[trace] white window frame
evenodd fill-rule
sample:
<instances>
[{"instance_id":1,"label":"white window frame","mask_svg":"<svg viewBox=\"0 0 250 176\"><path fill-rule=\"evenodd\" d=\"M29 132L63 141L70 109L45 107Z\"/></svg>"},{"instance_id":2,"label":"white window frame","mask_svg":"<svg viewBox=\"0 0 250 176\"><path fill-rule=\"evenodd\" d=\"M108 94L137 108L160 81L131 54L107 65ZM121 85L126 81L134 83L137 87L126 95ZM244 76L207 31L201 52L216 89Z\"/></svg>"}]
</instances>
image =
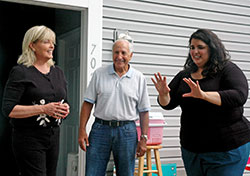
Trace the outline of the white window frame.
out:
<instances>
[{"instance_id":1,"label":"white window frame","mask_svg":"<svg viewBox=\"0 0 250 176\"><path fill-rule=\"evenodd\" d=\"M20 4L25 4L43 6L52 8L56 8L73 10L77 10L81 11L81 39L80 60L80 99L79 106L81 107L82 102L85 89L91 78L91 76L95 69L102 65L102 26L103 0L3 0L3 1L19 3ZM85 153L79 147L78 176L85 175ZM91 125L87 125L87 130L89 133ZM93 118L89 120L93 122Z\"/></svg>"}]
</instances>

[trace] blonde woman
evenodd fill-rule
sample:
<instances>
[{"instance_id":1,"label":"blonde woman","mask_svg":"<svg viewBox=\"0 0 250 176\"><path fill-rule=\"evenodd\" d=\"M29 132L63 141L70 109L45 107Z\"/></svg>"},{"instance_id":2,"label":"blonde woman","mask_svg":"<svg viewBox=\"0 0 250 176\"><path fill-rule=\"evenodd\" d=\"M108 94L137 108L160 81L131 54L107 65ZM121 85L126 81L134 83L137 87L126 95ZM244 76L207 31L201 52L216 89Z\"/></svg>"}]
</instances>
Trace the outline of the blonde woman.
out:
<instances>
[{"instance_id":1,"label":"blonde woman","mask_svg":"<svg viewBox=\"0 0 250 176\"><path fill-rule=\"evenodd\" d=\"M61 123L61 119L64 119L69 113L69 106L67 103L67 94L66 81L63 73L61 69L53 64L53 53L55 46L55 34L52 30L45 26L34 26L27 31L23 40L22 53L17 62L19 64L12 68L5 89L3 97L3 107L2 107L4 115L10 119L10 122L13 127L12 138L13 151L19 167L21 175L30 176L55 176L59 150L59 127Z\"/></svg>"}]
</instances>

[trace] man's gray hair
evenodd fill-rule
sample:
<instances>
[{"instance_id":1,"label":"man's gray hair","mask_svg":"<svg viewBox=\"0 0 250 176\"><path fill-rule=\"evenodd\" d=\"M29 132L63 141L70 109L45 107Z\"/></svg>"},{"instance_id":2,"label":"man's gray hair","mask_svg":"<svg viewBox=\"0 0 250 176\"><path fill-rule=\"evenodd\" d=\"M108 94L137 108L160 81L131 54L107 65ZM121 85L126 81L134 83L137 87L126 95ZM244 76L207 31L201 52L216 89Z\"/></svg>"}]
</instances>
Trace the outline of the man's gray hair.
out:
<instances>
[{"instance_id":1,"label":"man's gray hair","mask_svg":"<svg viewBox=\"0 0 250 176\"><path fill-rule=\"evenodd\" d=\"M114 42L113 46L114 48L114 44L115 45L117 41L121 41L124 40L129 42L129 50L132 54L133 50L133 40L131 36L127 33L121 33L118 37L118 39Z\"/></svg>"}]
</instances>

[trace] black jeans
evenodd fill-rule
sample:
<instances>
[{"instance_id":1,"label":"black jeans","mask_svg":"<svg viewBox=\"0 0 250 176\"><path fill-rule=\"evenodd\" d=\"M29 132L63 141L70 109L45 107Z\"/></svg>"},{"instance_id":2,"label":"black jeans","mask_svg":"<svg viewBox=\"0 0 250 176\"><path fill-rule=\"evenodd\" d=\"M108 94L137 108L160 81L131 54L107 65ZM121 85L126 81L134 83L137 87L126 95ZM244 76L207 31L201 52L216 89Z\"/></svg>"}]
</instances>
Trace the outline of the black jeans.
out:
<instances>
[{"instance_id":1,"label":"black jeans","mask_svg":"<svg viewBox=\"0 0 250 176\"><path fill-rule=\"evenodd\" d=\"M56 176L56 170L59 152L59 139L60 127L52 127L50 128L45 128L23 129L13 129L12 142L13 151L22 176Z\"/></svg>"}]
</instances>

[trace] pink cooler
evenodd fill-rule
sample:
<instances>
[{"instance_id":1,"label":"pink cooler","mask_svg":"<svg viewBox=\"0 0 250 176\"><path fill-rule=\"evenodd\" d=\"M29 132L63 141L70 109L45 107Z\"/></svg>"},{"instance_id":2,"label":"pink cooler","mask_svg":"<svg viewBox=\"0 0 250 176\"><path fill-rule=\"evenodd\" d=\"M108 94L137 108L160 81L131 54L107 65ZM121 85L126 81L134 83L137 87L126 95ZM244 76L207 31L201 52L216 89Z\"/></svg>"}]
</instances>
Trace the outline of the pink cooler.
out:
<instances>
[{"instance_id":1,"label":"pink cooler","mask_svg":"<svg viewBox=\"0 0 250 176\"><path fill-rule=\"evenodd\" d=\"M245 170L246 170L250 171L250 156L247 163L247 164L245 168Z\"/></svg>"},{"instance_id":2,"label":"pink cooler","mask_svg":"<svg viewBox=\"0 0 250 176\"><path fill-rule=\"evenodd\" d=\"M150 145L157 145L162 143L163 135L163 127L166 125L165 120L162 114L163 113L157 112L149 112L149 123L148 134L148 139L147 144ZM140 139L141 133L140 125L139 120L137 121L136 122L138 136L138 139Z\"/></svg>"}]
</instances>

